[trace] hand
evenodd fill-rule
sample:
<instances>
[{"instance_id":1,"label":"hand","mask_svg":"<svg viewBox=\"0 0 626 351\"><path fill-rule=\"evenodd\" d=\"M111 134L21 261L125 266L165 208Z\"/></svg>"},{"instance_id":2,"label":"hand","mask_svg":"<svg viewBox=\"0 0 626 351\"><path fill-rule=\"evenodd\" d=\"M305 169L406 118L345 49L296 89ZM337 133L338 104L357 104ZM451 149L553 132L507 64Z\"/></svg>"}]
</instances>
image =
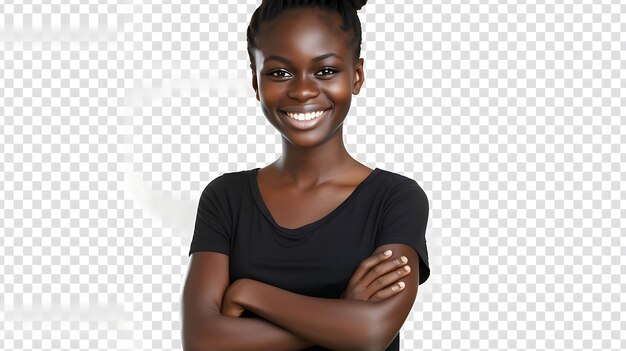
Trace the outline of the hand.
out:
<instances>
[{"instance_id":1,"label":"hand","mask_svg":"<svg viewBox=\"0 0 626 351\"><path fill-rule=\"evenodd\" d=\"M391 260L388 259L393 255L385 256L383 252L378 252L363 260L351 278L345 290L339 298L346 299L366 301L379 301L390 297L400 292L405 287L404 282L395 283L410 273L410 267L406 264L409 260L404 256ZM405 263L400 259L405 258ZM408 271L403 267L409 267Z\"/></svg>"},{"instance_id":2,"label":"hand","mask_svg":"<svg viewBox=\"0 0 626 351\"><path fill-rule=\"evenodd\" d=\"M245 279L238 279L229 286L226 291L223 298L221 309L221 315L226 316L234 317L238 317L242 314L245 309L240 303L241 294L245 289Z\"/></svg>"}]
</instances>

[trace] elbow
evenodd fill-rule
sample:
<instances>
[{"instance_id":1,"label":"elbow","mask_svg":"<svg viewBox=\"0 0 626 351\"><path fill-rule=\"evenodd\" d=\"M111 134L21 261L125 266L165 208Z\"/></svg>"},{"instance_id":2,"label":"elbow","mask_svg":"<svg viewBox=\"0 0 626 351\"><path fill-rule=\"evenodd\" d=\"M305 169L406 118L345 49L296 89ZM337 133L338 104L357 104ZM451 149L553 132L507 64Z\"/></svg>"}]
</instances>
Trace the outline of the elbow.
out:
<instances>
[{"instance_id":1,"label":"elbow","mask_svg":"<svg viewBox=\"0 0 626 351\"><path fill-rule=\"evenodd\" d=\"M182 351L207 351L211 349L205 346L208 345L202 345L200 339L194 335L185 332L183 327L182 338L181 336L182 346Z\"/></svg>"},{"instance_id":2,"label":"elbow","mask_svg":"<svg viewBox=\"0 0 626 351\"><path fill-rule=\"evenodd\" d=\"M366 351L377 351L386 350L395 338L399 331L393 329L388 321L384 321L379 318L373 318L369 324L368 332L366 333L364 338L365 344L362 344L359 350Z\"/></svg>"},{"instance_id":3,"label":"elbow","mask_svg":"<svg viewBox=\"0 0 626 351\"><path fill-rule=\"evenodd\" d=\"M222 349L216 346L215 340L210 340L207 338L201 338L197 337L191 338L192 337L183 338L182 347L183 351L211 351L218 350Z\"/></svg>"},{"instance_id":4,"label":"elbow","mask_svg":"<svg viewBox=\"0 0 626 351\"><path fill-rule=\"evenodd\" d=\"M196 340L185 333L183 332L181 336L182 350L185 351L198 351L202 349L197 345L197 340Z\"/></svg>"},{"instance_id":5,"label":"elbow","mask_svg":"<svg viewBox=\"0 0 626 351\"><path fill-rule=\"evenodd\" d=\"M375 318L364 318L361 322L363 324L354 324L355 329L351 329L342 335L342 345L334 345L330 347L334 350L341 351L381 351L386 349L388 345L385 343L385 339L379 329L381 327L379 323L381 321ZM358 329L360 332L356 333Z\"/></svg>"},{"instance_id":6,"label":"elbow","mask_svg":"<svg viewBox=\"0 0 626 351\"><path fill-rule=\"evenodd\" d=\"M208 318L199 323L184 323L181 332L182 347L183 351L203 351L224 350L223 346L220 339L220 333L216 331L216 323L219 316L215 316L212 318Z\"/></svg>"},{"instance_id":7,"label":"elbow","mask_svg":"<svg viewBox=\"0 0 626 351\"><path fill-rule=\"evenodd\" d=\"M196 351L200 349L197 346L197 339L194 332L192 330L193 328L189 325L190 323L183 318L183 321L180 334L181 338L181 345L183 351Z\"/></svg>"},{"instance_id":8,"label":"elbow","mask_svg":"<svg viewBox=\"0 0 626 351\"><path fill-rule=\"evenodd\" d=\"M374 336L367 340L367 343L359 348L359 350L364 351L381 351L386 349L388 345L389 344L385 344L381 338Z\"/></svg>"},{"instance_id":9,"label":"elbow","mask_svg":"<svg viewBox=\"0 0 626 351\"><path fill-rule=\"evenodd\" d=\"M197 347L189 340L187 340L183 339L182 344L182 350L185 351L197 351L201 349Z\"/></svg>"},{"instance_id":10,"label":"elbow","mask_svg":"<svg viewBox=\"0 0 626 351\"><path fill-rule=\"evenodd\" d=\"M199 344L200 339L199 339L197 330L188 320L187 322L183 317L183 321L180 334L181 338L181 345L183 351L198 351L203 349Z\"/></svg>"},{"instance_id":11,"label":"elbow","mask_svg":"<svg viewBox=\"0 0 626 351\"><path fill-rule=\"evenodd\" d=\"M386 350L389 345L395 337L395 333L393 338L389 339L386 335L382 335L379 331L379 333L373 333L366 339L366 343L359 348L359 350L366 351L377 351Z\"/></svg>"}]
</instances>

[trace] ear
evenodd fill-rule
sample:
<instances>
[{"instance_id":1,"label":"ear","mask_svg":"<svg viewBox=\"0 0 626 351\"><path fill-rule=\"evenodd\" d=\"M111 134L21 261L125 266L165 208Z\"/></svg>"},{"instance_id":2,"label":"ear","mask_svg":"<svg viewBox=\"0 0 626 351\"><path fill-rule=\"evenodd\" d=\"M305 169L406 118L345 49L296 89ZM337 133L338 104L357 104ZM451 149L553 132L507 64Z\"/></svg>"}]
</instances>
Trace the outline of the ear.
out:
<instances>
[{"instance_id":1,"label":"ear","mask_svg":"<svg viewBox=\"0 0 626 351\"><path fill-rule=\"evenodd\" d=\"M254 66L250 65L251 70L252 74L252 86L255 92L256 97L257 101L260 101L258 90L258 84L257 80L256 69Z\"/></svg>"},{"instance_id":2,"label":"ear","mask_svg":"<svg viewBox=\"0 0 626 351\"><path fill-rule=\"evenodd\" d=\"M355 66L354 76L354 80L352 92L355 95L359 94L361 88L364 82L364 69L363 71L364 60L363 58L359 58Z\"/></svg>"}]
</instances>

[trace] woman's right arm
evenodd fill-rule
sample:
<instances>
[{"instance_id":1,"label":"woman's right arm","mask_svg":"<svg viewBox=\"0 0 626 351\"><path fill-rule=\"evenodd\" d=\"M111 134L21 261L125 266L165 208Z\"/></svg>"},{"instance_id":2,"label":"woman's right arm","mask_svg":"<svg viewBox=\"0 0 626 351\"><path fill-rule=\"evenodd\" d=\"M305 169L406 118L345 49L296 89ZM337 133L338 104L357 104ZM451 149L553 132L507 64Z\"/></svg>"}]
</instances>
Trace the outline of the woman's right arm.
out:
<instances>
[{"instance_id":1,"label":"woman's right arm","mask_svg":"<svg viewBox=\"0 0 626 351\"><path fill-rule=\"evenodd\" d=\"M316 345L311 342L261 318L235 318L221 315L220 311L224 294L229 285L229 257L221 253L204 251L192 253L182 293L181 319L182 323L182 338L183 350L188 351L230 350L298 350Z\"/></svg>"}]
</instances>

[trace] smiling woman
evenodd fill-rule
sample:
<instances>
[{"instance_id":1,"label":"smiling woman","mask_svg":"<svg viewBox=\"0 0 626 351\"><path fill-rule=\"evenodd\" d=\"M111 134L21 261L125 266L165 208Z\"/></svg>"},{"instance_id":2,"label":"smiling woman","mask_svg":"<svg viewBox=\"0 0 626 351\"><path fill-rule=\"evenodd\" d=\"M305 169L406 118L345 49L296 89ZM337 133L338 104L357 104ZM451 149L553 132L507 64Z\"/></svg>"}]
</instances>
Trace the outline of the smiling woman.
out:
<instances>
[{"instance_id":1,"label":"smiling woman","mask_svg":"<svg viewBox=\"0 0 626 351\"><path fill-rule=\"evenodd\" d=\"M350 107L352 94L358 94L364 81L363 66L363 59L358 57L360 41L351 30L342 30L342 18L338 11L312 6L306 6L286 9L272 19L260 23L254 40L249 41L249 52L251 59L252 83L256 96L267 119L283 136L291 144L310 147L333 140L332 144L337 145L341 142L342 125ZM310 119L313 112L326 111L321 117L305 121L300 119ZM288 113L301 114L299 118L288 118ZM272 11L268 4L267 12Z\"/></svg>"},{"instance_id":2,"label":"smiling woman","mask_svg":"<svg viewBox=\"0 0 626 351\"><path fill-rule=\"evenodd\" d=\"M310 0L292 1L265 1L253 14L247 33L253 89L266 119L282 135L283 155L267 167L226 173L211 181L201 194L190 252L191 258L183 295L183 344L186 350L236 349L241 350L399 350L399 331L411 310L419 287L430 275L425 233L429 210L428 197L415 180L383 169L367 167L350 156L343 142L343 123L349 111L353 95L358 95L364 82L363 61L360 57L361 27L357 12L367 1Z\"/></svg>"}]
</instances>

